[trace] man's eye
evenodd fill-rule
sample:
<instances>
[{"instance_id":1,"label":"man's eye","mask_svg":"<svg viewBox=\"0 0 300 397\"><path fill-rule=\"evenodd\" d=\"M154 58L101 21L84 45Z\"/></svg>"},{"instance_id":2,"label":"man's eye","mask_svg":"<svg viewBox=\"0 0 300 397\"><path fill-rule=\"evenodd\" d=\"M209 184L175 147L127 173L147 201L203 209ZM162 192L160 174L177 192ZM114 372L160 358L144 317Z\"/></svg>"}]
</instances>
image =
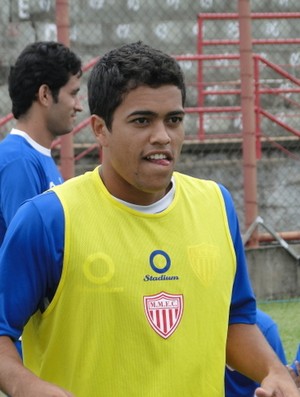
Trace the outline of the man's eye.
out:
<instances>
[{"instance_id":1,"label":"man's eye","mask_svg":"<svg viewBox=\"0 0 300 397\"><path fill-rule=\"evenodd\" d=\"M174 116L170 118L169 121L170 123L174 124L178 124L182 122L183 121L183 117L178 116Z\"/></svg>"},{"instance_id":2,"label":"man's eye","mask_svg":"<svg viewBox=\"0 0 300 397\"><path fill-rule=\"evenodd\" d=\"M144 125L148 124L149 121L147 121L149 120L143 117L139 117L141 118L137 118L133 120L134 123L140 125Z\"/></svg>"}]
</instances>

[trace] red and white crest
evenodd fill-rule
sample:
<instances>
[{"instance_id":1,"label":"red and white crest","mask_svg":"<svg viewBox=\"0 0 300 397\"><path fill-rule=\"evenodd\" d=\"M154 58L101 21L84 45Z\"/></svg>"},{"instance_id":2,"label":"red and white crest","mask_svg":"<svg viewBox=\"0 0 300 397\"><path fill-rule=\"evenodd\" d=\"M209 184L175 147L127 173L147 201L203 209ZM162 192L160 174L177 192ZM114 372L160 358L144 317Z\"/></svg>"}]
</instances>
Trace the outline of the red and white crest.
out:
<instances>
[{"instance_id":1,"label":"red and white crest","mask_svg":"<svg viewBox=\"0 0 300 397\"><path fill-rule=\"evenodd\" d=\"M162 292L156 295L144 296L144 303L145 313L149 323L154 330L156 332L165 339L172 335L178 326L182 317L183 311L183 295L179 294L179 295L164 293L166 292Z\"/></svg>"}]
</instances>

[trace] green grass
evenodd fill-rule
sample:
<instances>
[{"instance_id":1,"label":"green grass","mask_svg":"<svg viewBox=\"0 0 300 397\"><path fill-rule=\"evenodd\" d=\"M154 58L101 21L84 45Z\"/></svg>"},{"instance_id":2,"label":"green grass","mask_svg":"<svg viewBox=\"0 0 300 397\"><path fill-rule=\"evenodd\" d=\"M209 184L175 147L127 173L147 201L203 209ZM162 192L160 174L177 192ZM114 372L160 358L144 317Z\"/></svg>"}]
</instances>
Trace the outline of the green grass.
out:
<instances>
[{"instance_id":1,"label":"green grass","mask_svg":"<svg viewBox=\"0 0 300 397\"><path fill-rule=\"evenodd\" d=\"M288 363L292 363L295 357L298 346L300 342L300 299L295 300L269 301L258 301L258 307L270 315L274 319L278 326L281 337L285 351Z\"/></svg>"}]
</instances>

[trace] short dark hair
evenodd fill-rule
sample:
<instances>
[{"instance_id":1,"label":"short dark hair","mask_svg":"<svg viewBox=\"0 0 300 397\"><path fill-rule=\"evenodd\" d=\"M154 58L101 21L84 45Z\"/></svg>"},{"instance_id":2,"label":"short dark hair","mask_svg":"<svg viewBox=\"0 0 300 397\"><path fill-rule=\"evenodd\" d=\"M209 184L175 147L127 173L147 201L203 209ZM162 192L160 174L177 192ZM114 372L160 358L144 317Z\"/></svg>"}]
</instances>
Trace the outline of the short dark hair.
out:
<instances>
[{"instance_id":1,"label":"short dark hair","mask_svg":"<svg viewBox=\"0 0 300 397\"><path fill-rule=\"evenodd\" d=\"M31 106L41 85L46 84L49 88L56 102L60 88L67 83L71 75L82 74L81 63L81 59L67 47L60 43L52 41L42 41L27 45L18 57L15 63L10 69L10 73L8 79L8 84L9 94L12 101L12 113L17 120L21 115L26 113Z\"/></svg>"},{"instance_id":2,"label":"short dark hair","mask_svg":"<svg viewBox=\"0 0 300 397\"><path fill-rule=\"evenodd\" d=\"M119 48L111 50L98 60L90 74L88 82L88 97L90 113L95 114L104 119L108 130L112 125L114 111L120 104L127 93L140 86L145 85L155 88L164 85L175 85L181 90L182 96L182 103L185 104L186 90L182 71L176 60L172 57L139 41L134 43L124 45Z\"/></svg>"}]
</instances>

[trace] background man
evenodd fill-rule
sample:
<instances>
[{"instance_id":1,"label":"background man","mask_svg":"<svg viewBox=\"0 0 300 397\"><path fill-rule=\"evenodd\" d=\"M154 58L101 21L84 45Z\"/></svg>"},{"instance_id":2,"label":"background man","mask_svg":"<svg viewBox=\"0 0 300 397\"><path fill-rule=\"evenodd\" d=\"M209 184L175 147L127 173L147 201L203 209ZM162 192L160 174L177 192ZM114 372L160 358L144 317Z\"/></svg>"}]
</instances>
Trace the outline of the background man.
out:
<instances>
[{"instance_id":1,"label":"background man","mask_svg":"<svg viewBox=\"0 0 300 397\"><path fill-rule=\"evenodd\" d=\"M62 44L54 42L37 42L27 46L20 54L10 72L9 79L9 92L12 103L12 111L16 121L15 127L0 143L0 246L3 240L8 225L22 202L62 182L62 177L51 155L51 144L56 137L69 133L74 127L76 113L82 110L78 97L80 87L81 67L81 61L78 56Z\"/></svg>"}]
</instances>

